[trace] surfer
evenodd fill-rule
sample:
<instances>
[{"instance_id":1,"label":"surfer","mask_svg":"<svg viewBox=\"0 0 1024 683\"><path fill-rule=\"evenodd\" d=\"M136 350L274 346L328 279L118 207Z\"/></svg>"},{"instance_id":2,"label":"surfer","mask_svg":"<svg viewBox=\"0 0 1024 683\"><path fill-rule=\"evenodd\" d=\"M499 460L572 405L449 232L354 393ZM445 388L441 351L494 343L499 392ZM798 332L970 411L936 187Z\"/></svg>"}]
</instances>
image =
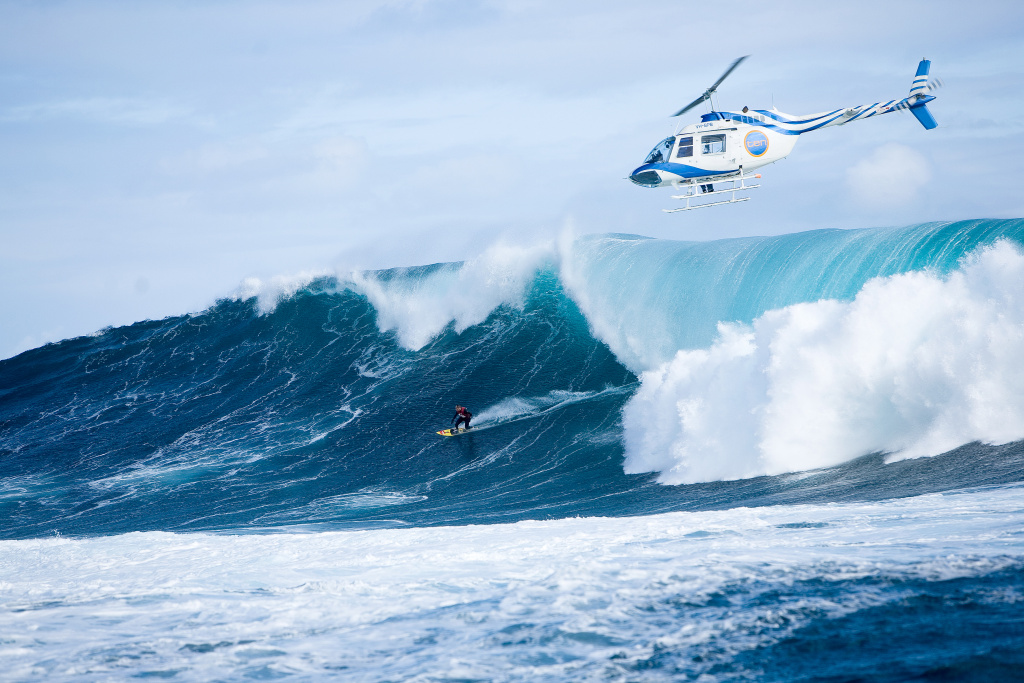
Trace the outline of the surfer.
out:
<instances>
[{"instance_id":1,"label":"surfer","mask_svg":"<svg viewBox=\"0 0 1024 683\"><path fill-rule=\"evenodd\" d=\"M470 428L470 421L472 414L466 407L457 405L455 414L452 419L455 424L453 431L457 431L460 424L464 423L467 430Z\"/></svg>"}]
</instances>

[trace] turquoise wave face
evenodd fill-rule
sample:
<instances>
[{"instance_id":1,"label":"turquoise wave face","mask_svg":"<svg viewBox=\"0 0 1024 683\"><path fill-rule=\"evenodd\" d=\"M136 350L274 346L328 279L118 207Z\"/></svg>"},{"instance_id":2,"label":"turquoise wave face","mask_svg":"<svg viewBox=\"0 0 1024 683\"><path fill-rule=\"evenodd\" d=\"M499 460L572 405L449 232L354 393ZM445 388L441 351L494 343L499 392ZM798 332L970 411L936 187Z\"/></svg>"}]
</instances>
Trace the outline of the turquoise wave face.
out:
<instances>
[{"instance_id":1,"label":"turquoise wave face","mask_svg":"<svg viewBox=\"0 0 1024 683\"><path fill-rule=\"evenodd\" d=\"M566 278L568 286L601 339L610 345L620 361L638 373L670 360L678 350L704 348L713 344L719 322L751 322L765 312L794 304L825 299L852 300L869 280L927 268L943 274L953 271L967 254L1003 239L1024 245L1024 219L967 221L900 228L865 230L823 230L769 237L728 239L711 242L680 242L623 235L589 236L576 242Z\"/></svg>"},{"instance_id":2,"label":"turquoise wave face","mask_svg":"<svg viewBox=\"0 0 1024 683\"><path fill-rule=\"evenodd\" d=\"M869 453L821 472L671 486L657 483L665 468L627 475L623 412L642 388L640 376L671 360L679 350L702 350L714 344L720 321L750 323L770 310L825 298L852 300L870 279L925 268L947 275L972 251L1001 239L1024 243L1024 221L974 221L889 230L816 232L765 238L686 243L612 235L580 239L567 252L533 260L514 274L456 264L370 273L354 284L320 279L268 309L255 300L225 300L201 314L149 321L35 349L0 364L0 534L9 538L62 534L108 534L135 530L264 529L298 525L337 528L494 522L580 515L633 515L672 510L892 497L1023 478L1024 451L1020 444L966 445L939 458L883 464L883 454ZM676 400L667 398L632 416L637 429L658 429L680 418ZM448 426L456 403L470 406L475 431L452 440L434 433ZM433 293L456 304L424 322L424 304Z\"/></svg>"}]
</instances>

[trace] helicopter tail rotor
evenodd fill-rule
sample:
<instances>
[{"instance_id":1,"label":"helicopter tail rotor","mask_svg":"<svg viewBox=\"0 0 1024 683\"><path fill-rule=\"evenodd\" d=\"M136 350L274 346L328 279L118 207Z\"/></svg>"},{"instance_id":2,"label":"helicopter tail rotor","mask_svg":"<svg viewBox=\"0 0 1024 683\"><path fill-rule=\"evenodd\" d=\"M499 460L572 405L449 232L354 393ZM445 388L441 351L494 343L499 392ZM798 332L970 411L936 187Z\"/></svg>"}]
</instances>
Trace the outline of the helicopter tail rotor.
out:
<instances>
[{"instance_id":1,"label":"helicopter tail rotor","mask_svg":"<svg viewBox=\"0 0 1024 683\"><path fill-rule=\"evenodd\" d=\"M716 91L718 87L732 72L736 68L750 55L737 58L718 79L702 95L673 114L672 117L680 116L703 102L711 99L712 94Z\"/></svg>"}]
</instances>

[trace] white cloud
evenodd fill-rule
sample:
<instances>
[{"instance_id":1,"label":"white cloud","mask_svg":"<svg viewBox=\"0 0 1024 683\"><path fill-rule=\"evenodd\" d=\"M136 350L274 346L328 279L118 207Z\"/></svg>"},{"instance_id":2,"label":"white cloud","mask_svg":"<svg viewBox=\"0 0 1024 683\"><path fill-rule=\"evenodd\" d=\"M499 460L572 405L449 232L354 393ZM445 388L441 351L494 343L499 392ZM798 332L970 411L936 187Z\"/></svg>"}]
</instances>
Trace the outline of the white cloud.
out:
<instances>
[{"instance_id":1,"label":"white cloud","mask_svg":"<svg viewBox=\"0 0 1024 683\"><path fill-rule=\"evenodd\" d=\"M855 198L871 207L878 208L895 208L913 202L921 188L925 186L931 178L931 171L927 160L918 152L907 146L895 143L891 143L876 148L872 154L851 167L847 171L847 183Z\"/></svg>"}]
</instances>

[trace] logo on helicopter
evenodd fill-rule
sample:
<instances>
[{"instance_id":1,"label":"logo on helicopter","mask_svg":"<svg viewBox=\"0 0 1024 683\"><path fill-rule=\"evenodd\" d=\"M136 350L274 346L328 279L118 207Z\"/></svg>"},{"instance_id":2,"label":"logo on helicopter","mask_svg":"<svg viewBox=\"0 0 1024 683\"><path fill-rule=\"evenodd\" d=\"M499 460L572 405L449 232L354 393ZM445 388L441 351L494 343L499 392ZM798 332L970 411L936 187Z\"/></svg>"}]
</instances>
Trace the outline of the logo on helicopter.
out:
<instances>
[{"instance_id":1,"label":"logo on helicopter","mask_svg":"<svg viewBox=\"0 0 1024 683\"><path fill-rule=\"evenodd\" d=\"M769 144L767 136L761 130L752 130L745 135L744 144L746 149L750 155L757 157L763 156L767 152Z\"/></svg>"}]
</instances>

